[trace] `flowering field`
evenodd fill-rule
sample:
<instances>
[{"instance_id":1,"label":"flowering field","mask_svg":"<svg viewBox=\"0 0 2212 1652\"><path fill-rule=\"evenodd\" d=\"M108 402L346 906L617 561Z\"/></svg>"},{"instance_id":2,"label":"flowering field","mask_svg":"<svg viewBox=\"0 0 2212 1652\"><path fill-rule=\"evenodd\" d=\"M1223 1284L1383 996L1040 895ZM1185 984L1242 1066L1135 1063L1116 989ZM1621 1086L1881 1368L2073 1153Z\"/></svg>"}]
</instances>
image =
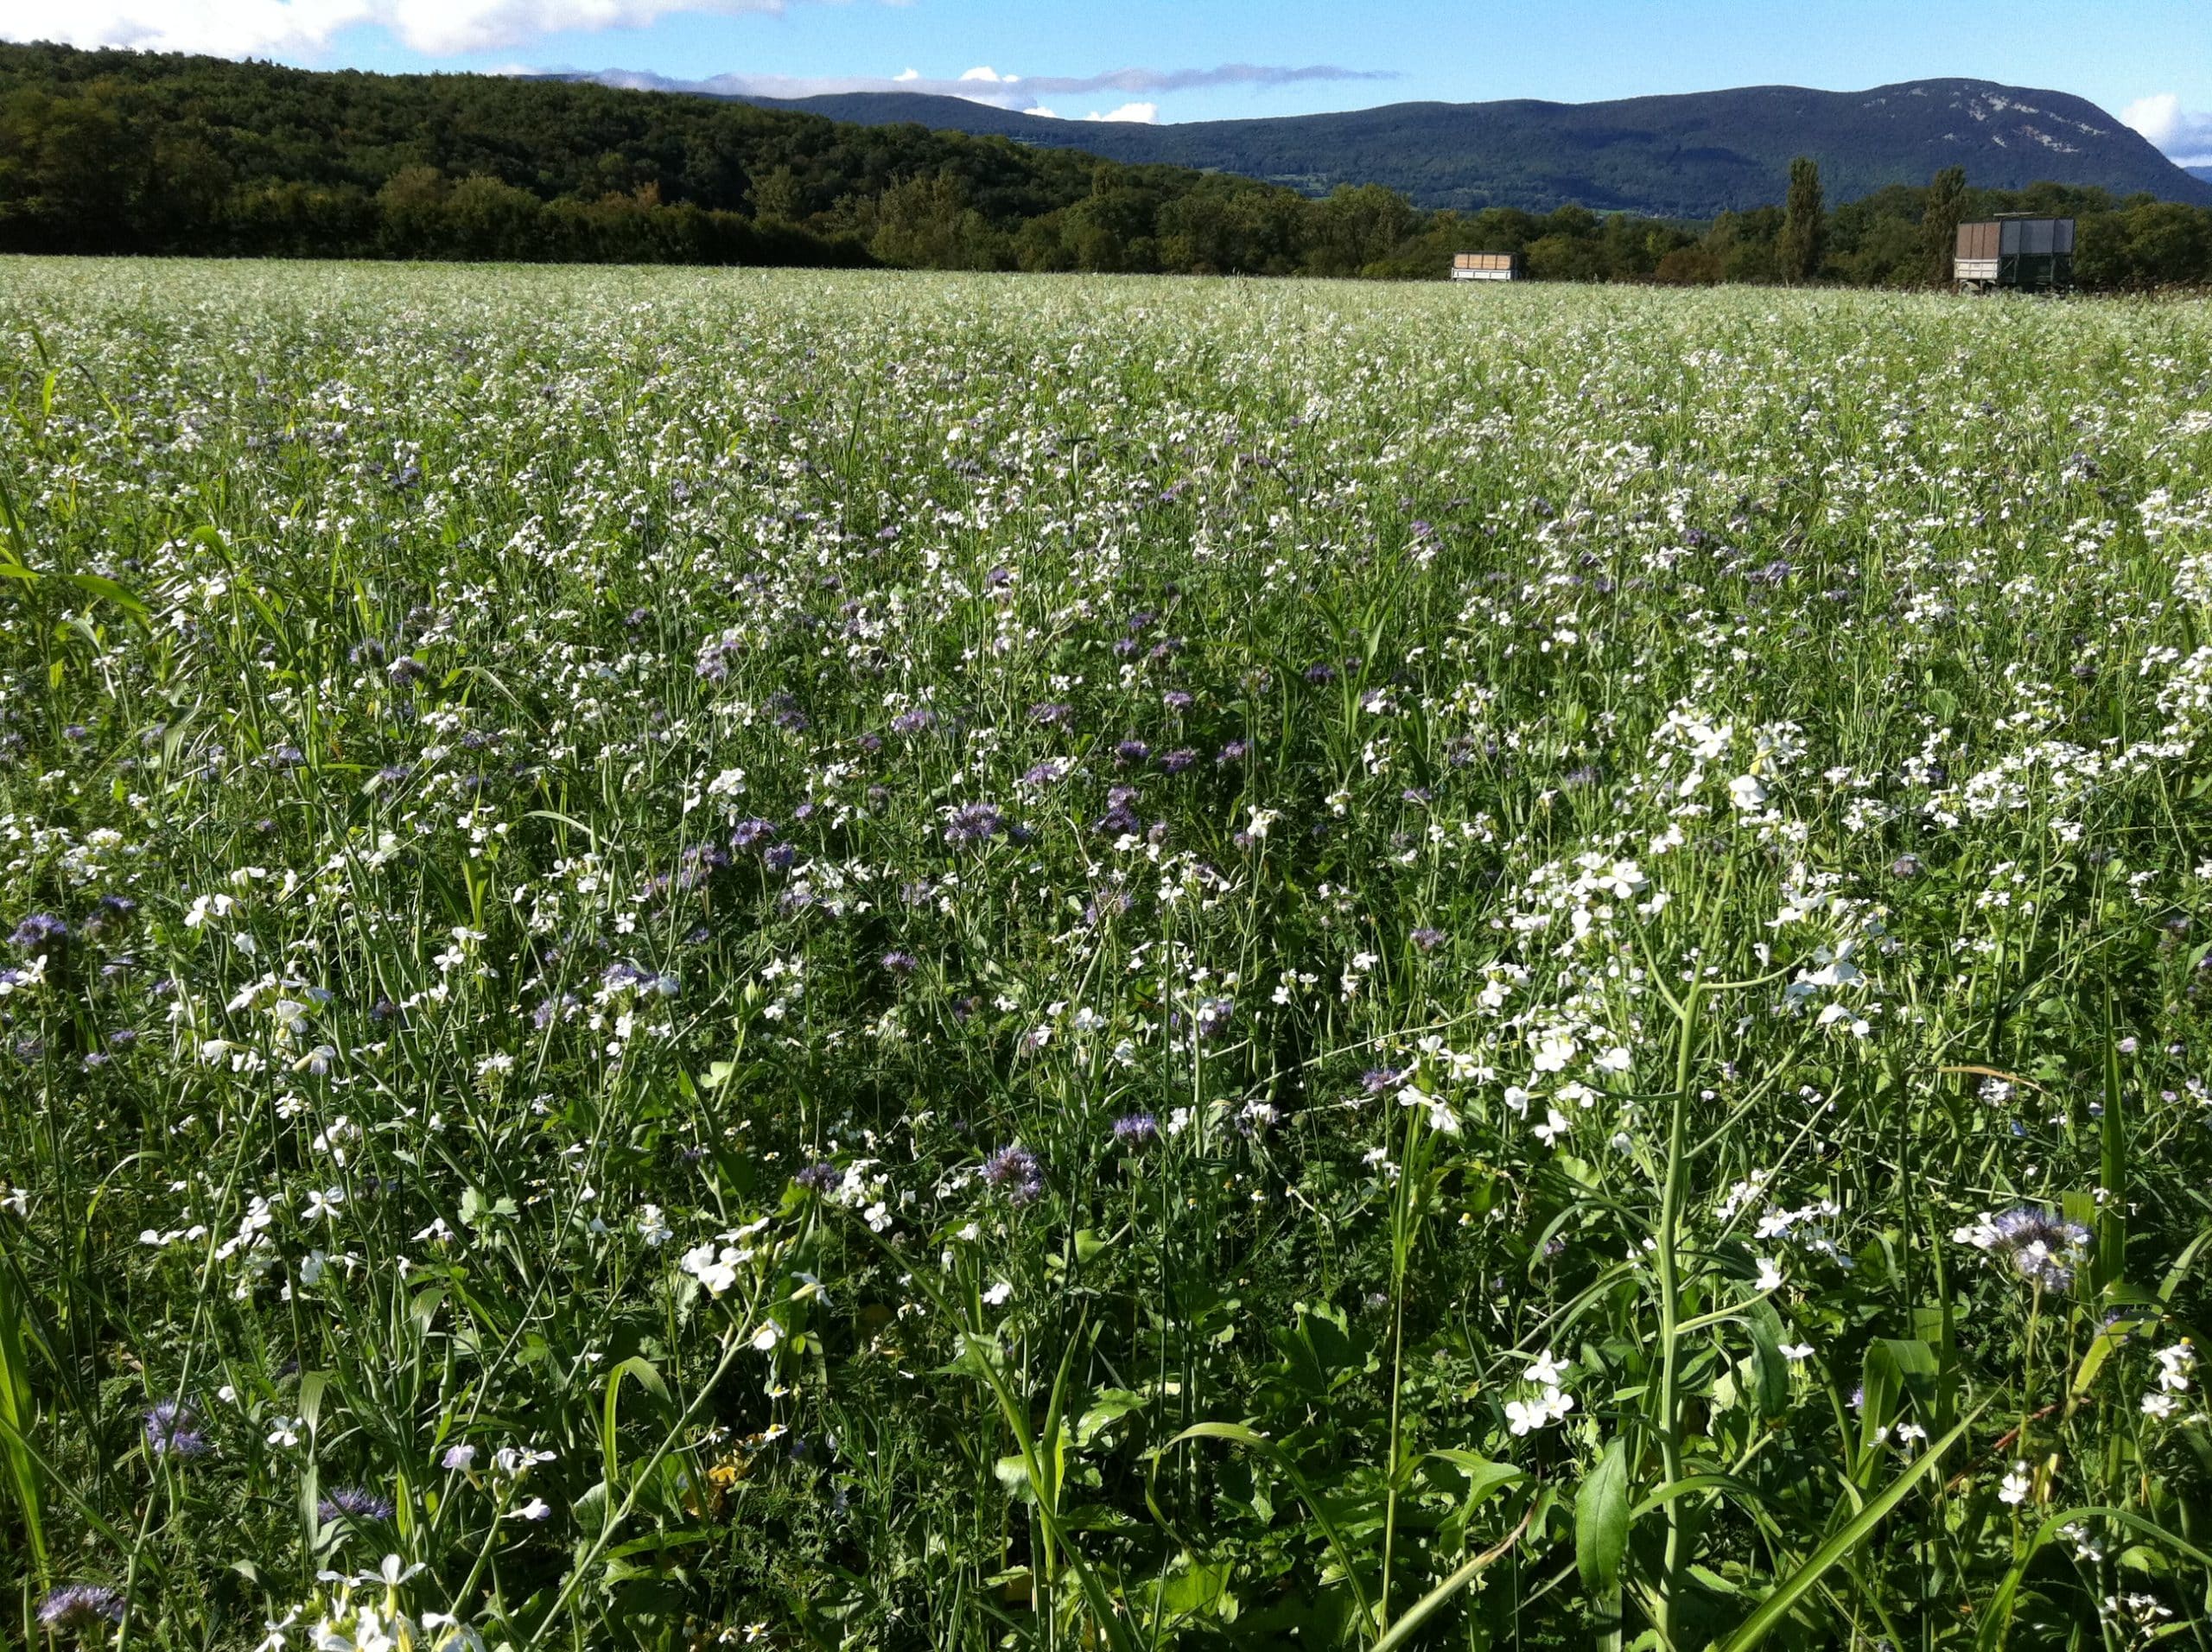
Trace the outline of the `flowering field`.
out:
<instances>
[{"instance_id":1,"label":"flowering field","mask_svg":"<svg viewBox=\"0 0 2212 1652\"><path fill-rule=\"evenodd\" d=\"M2212 1636L2212 1440L2196 1357L2211 1321L2212 314L2203 308L1738 292L17 262L0 269L0 1639L172 1648L661 1648L2129 1647Z\"/></svg>"}]
</instances>

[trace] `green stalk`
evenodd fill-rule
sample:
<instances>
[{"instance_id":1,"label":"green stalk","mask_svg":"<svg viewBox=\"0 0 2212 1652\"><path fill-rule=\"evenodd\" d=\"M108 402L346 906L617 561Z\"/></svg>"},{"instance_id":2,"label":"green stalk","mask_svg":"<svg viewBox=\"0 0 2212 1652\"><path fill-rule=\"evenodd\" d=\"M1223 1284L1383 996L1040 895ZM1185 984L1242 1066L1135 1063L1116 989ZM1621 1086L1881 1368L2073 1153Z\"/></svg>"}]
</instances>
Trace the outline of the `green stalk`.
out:
<instances>
[{"instance_id":1,"label":"green stalk","mask_svg":"<svg viewBox=\"0 0 2212 1652\"><path fill-rule=\"evenodd\" d=\"M1668 1155L1658 1231L1656 1236L1661 1315L1661 1368L1657 1399L1659 1439L1665 1480L1670 1484L1681 1478L1681 1452L1678 1423L1680 1346L1682 1334L1680 1315L1680 1274L1675 1252L1689 1155L1687 1146L1689 1090L1702 983L1694 975L1679 1009L1675 1085L1669 1124ZM1675 1646L1676 1586L1684 1567L1690 1543L1688 1499L1673 1496L1664 1505L1666 1534L1662 1573L1658 1580L1656 1629L1662 1646Z\"/></svg>"}]
</instances>

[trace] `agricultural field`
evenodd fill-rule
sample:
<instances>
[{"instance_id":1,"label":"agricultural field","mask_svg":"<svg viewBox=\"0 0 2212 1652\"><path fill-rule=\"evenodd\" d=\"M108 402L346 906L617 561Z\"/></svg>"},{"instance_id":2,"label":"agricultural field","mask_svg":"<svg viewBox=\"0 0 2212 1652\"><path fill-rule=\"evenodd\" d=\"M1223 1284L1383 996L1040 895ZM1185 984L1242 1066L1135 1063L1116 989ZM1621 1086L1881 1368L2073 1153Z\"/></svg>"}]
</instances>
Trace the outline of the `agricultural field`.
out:
<instances>
[{"instance_id":1,"label":"agricultural field","mask_svg":"<svg viewBox=\"0 0 2212 1652\"><path fill-rule=\"evenodd\" d=\"M2212 311L2197 303L1153 280L11 261L0 267L0 1604L6 1641L95 1648L2131 1648L2212 1638L2212 1441L2199 1363L2212 1312Z\"/></svg>"}]
</instances>

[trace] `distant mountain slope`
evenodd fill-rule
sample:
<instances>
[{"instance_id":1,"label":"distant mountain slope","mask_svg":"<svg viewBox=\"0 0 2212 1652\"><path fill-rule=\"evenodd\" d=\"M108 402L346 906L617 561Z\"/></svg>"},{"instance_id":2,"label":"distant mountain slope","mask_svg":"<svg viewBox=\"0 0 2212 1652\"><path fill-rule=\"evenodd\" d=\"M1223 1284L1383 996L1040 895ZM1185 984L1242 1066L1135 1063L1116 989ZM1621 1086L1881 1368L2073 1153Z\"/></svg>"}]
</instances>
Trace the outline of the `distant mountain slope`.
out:
<instances>
[{"instance_id":1,"label":"distant mountain slope","mask_svg":"<svg viewBox=\"0 0 2212 1652\"><path fill-rule=\"evenodd\" d=\"M1159 162L1243 174L1321 194L1339 183L1381 182L1401 189L1422 206L1554 208L1565 203L1699 219L1778 200L1790 158L1807 153L1821 162L1830 200L1852 200L1892 183L1921 184L1943 166L1962 164L1974 186L2014 189L2044 180L2212 206L2212 176L2191 175L2094 103L2068 94L1969 79L1933 79L1842 93L1774 86L1580 105L1522 100L1475 104L1407 103L1343 113L1159 125L1059 120L1012 112L953 98L896 93L852 93L791 100L744 98L764 107L797 108L868 125L913 122L935 129L1006 136L1038 145L1084 149L1130 162Z\"/></svg>"},{"instance_id":2,"label":"distant mountain slope","mask_svg":"<svg viewBox=\"0 0 2212 1652\"><path fill-rule=\"evenodd\" d=\"M2192 176L2212 184L2212 165L2192 165L2181 168Z\"/></svg>"}]
</instances>

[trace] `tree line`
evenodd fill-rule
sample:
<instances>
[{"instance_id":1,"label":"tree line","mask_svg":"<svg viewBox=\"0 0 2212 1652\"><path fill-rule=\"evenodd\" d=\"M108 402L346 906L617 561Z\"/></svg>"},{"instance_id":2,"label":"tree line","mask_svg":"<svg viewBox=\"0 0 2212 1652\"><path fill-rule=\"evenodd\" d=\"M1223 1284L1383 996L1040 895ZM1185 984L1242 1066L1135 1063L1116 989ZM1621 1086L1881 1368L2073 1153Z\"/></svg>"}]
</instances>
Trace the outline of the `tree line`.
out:
<instances>
[{"instance_id":1,"label":"tree line","mask_svg":"<svg viewBox=\"0 0 2212 1652\"><path fill-rule=\"evenodd\" d=\"M866 127L729 101L524 78L316 73L200 57L0 44L0 251L777 264L1440 278L1458 250L1522 252L1532 278L1682 283L1821 282L1867 286L1924 286L1948 279L1952 230L1961 219L2010 210L2072 214L2081 219L2075 272L2082 286L2114 289L2212 282L2212 210L2053 183L2009 192L1974 189L1957 169L1828 208L1812 162L1794 165L1783 205L1696 223L1585 210L1427 212L1382 185L1341 187L1320 200L1249 179L1164 165L1136 165L911 125Z\"/></svg>"}]
</instances>

